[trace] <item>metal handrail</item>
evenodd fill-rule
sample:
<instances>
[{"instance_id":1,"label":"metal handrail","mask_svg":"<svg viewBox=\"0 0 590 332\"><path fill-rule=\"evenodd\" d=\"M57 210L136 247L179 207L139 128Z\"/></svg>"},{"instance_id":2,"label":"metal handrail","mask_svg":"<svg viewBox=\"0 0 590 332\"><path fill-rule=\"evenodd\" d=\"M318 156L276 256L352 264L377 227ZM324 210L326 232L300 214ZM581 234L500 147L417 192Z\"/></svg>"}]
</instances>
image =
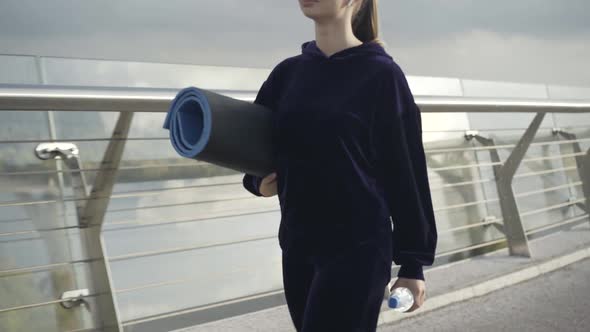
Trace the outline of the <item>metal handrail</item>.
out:
<instances>
[{"instance_id":1,"label":"metal handrail","mask_svg":"<svg viewBox=\"0 0 590 332\"><path fill-rule=\"evenodd\" d=\"M30 85L0 84L0 111L5 110L37 111L47 109L65 111L136 112L167 112L171 101L179 90L175 89L153 88L111 87L70 86L58 85ZM508 98L440 97L415 97L416 102L423 112L532 112L575 113L590 112L590 101L584 100L521 99ZM210 90L213 92L244 101L253 101L257 91L223 90Z\"/></svg>"}]
</instances>

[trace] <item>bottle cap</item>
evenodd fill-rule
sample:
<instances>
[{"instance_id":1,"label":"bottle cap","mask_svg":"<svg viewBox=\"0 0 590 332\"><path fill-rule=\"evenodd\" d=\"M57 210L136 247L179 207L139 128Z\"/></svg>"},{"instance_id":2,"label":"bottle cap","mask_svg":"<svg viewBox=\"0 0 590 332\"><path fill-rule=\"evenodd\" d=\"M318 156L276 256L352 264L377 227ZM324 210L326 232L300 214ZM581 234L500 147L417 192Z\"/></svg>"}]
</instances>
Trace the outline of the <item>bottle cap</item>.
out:
<instances>
[{"instance_id":1,"label":"bottle cap","mask_svg":"<svg viewBox=\"0 0 590 332\"><path fill-rule=\"evenodd\" d=\"M395 297L390 297L388 302L388 306L391 308L396 308L398 305L398 299Z\"/></svg>"}]
</instances>

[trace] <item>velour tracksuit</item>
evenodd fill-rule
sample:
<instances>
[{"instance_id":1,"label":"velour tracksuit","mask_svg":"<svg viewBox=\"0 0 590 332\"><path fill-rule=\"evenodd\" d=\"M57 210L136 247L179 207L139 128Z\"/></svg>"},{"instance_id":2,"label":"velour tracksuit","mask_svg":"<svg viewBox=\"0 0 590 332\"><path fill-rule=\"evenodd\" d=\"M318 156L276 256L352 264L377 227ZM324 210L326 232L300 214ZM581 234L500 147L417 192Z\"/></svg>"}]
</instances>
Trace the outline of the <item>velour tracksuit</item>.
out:
<instances>
[{"instance_id":1,"label":"velour tracksuit","mask_svg":"<svg viewBox=\"0 0 590 332\"><path fill-rule=\"evenodd\" d=\"M437 234L422 139L421 113L413 98L403 71L378 42L367 42L326 56L312 40L301 44L301 54L287 58L275 66L261 87L254 102L272 109L272 134L281 217L278 236L283 255L283 277L286 300L297 331L374 331L385 287L390 279L392 261L401 266L397 276L424 280L422 267L434 263ZM248 191L258 196L261 177L245 173L242 184Z\"/></svg>"}]
</instances>

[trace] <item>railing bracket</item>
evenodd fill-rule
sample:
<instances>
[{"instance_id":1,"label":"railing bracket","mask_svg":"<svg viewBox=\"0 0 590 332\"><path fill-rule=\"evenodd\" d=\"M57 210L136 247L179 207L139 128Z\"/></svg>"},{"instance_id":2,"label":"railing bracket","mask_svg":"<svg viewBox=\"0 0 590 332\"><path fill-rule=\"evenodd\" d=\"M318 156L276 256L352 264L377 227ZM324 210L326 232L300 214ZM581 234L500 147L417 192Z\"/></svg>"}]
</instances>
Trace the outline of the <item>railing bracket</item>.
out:
<instances>
[{"instance_id":1,"label":"railing bracket","mask_svg":"<svg viewBox=\"0 0 590 332\"><path fill-rule=\"evenodd\" d=\"M60 301L61 306L67 309L71 309L77 306L85 305L89 304L84 298L89 295L89 289L79 289L77 290L72 290L64 292L61 296L61 303Z\"/></svg>"}]
</instances>

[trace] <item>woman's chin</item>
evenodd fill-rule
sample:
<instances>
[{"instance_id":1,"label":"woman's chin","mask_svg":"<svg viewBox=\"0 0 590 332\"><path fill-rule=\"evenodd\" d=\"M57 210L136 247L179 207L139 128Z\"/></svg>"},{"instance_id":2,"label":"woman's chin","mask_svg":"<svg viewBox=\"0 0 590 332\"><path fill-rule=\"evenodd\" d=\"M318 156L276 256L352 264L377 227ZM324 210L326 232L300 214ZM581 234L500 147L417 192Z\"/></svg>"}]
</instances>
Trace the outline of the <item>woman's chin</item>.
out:
<instances>
[{"instance_id":1,"label":"woman's chin","mask_svg":"<svg viewBox=\"0 0 590 332\"><path fill-rule=\"evenodd\" d=\"M314 10L314 8L303 8L303 14L307 17L313 20L317 20L320 19L325 16L320 12L318 10Z\"/></svg>"}]
</instances>

